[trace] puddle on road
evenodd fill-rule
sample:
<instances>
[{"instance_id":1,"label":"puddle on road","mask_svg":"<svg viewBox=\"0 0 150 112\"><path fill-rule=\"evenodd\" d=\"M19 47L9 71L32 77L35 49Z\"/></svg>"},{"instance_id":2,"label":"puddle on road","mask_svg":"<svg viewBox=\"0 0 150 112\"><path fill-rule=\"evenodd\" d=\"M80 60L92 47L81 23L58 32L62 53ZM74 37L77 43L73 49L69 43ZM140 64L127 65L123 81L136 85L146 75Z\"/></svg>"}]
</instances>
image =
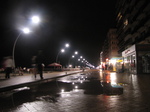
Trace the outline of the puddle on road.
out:
<instances>
[{"instance_id":1,"label":"puddle on road","mask_svg":"<svg viewBox=\"0 0 150 112\"><path fill-rule=\"evenodd\" d=\"M64 77L54 80L50 82L45 83L30 87L30 89L27 89L21 90L11 94L9 92L9 96L5 95L4 96L6 97L0 97L0 100L1 110L4 110L10 108L16 107L24 103L28 102L41 101L45 101L54 103L57 102L57 99L66 92L72 94L73 91L76 91L76 95L78 91L83 90L83 94L92 95L99 95L103 94L108 95L119 95L123 94L123 87L121 84L113 83L113 84L110 82L115 80L111 80L109 75L108 77L108 74L104 74L103 77L100 75L103 75L98 72L87 72L83 74L77 74Z\"/></svg>"},{"instance_id":2,"label":"puddle on road","mask_svg":"<svg viewBox=\"0 0 150 112\"><path fill-rule=\"evenodd\" d=\"M84 94L94 94L101 95L99 94L115 95L123 94L123 86L120 84L114 83L112 85L110 79L109 81L105 80L101 80L100 75L97 73L92 73L94 74L88 73L85 74L77 74L79 75L65 77L58 80L58 86L62 91L68 91L65 89L70 88L72 89L70 90L77 89L82 89L84 90ZM59 84L59 83L63 83L62 82L65 84L66 84L67 82L68 86L67 85Z\"/></svg>"}]
</instances>

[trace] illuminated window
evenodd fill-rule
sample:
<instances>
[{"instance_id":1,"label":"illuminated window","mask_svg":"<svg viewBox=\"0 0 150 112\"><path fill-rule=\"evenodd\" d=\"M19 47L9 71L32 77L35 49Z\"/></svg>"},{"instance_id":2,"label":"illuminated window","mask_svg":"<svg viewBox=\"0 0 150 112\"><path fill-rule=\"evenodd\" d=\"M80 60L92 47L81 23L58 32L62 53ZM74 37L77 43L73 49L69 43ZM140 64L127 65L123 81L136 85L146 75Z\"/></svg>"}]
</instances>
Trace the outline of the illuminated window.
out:
<instances>
[{"instance_id":1,"label":"illuminated window","mask_svg":"<svg viewBox=\"0 0 150 112\"><path fill-rule=\"evenodd\" d=\"M124 23L124 26L127 26L128 24L128 19L126 19Z\"/></svg>"},{"instance_id":2,"label":"illuminated window","mask_svg":"<svg viewBox=\"0 0 150 112\"><path fill-rule=\"evenodd\" d=\"M122 16L120 12L118 14L118 19L121 20Z\"/></svg>"}]
</instances>

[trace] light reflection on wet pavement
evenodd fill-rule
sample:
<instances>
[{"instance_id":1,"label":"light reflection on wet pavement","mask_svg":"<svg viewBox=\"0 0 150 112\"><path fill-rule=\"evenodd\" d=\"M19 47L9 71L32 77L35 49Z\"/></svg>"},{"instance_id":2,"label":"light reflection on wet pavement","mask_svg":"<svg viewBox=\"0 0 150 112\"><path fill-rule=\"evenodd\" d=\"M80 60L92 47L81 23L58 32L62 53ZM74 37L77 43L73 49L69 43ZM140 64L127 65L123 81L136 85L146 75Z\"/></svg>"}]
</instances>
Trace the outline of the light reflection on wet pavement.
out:
<instances>
[{"instance_id":1,"label":"light reflection on wet pavement","mask_svg":"<svg viewBox=\"0 0 150 112\"><path fill-rule=\"evenodd\" d=\"M6 100L10 101L9 105L14 105L14 107L8 106L9 108L2 110L13 112L69 112L128 112L126 111L133 112L150 112L150 106L149 108L150 103L149 98L150 100L150 86L149 88L150 76L148 75L141 75L139 76L131 74L122 74L110 73L102 74L102 72L96 72L87 72L84 74L78 74L72 75L58 79L46 84L38 85L38 87L31 87L31 88L30 92L26 91L18 93L13 95L13 102L12 104L12 99L8 99ZM29 99L27 100L22 100L21 99L19 103L17 103L18 99L24 98L22 97ZM111 87L113 86L114 88Z\"/></svg>"}]
</instances>

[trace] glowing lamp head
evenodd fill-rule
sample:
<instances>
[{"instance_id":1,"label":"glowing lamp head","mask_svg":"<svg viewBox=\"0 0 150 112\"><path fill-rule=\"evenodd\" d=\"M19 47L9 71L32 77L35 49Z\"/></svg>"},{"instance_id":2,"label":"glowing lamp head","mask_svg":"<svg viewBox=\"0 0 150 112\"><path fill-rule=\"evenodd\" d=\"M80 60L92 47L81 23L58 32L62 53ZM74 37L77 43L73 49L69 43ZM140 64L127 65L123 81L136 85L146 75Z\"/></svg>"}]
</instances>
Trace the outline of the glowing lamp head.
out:
<instances>
[{"instance_id":1,"label":"glowing lamp head","mask_svg":"<svg viewBox=\"0 0 150 112\"><path fill-rule=\"evenodd\" d=\"M70 45L67 43L65 46L68 48Z\"/></svg>"},{"instance_id":2,"label":"glowing lamp head","mask_svg":"<svg viewBox=\"0 0 150 112\"><path fill-rule=\"evenodd\" d=\"M32 22L35 23L39 23L40 21L39 17L37 16L33 16L32 18Z\"/></svg>"},{"instance_id":3,"label":"glowing lamp head","mask_svg":"<svg viewBox=\"0 0 150 112\"><path fill-rule=\"evenodd\" d=\"M61 49L62 54L64 52L66 51L63 49Z\"/></svg>"},{"instance_id":4,"label":"glowing lamp head","mask_svg":"<svg viewBox=\"0 0 150 112\"><path fill-rule=\"evenodd\" d=\"M76 56L78 53L76 50L75 52Z\"/></svg>"},{"instance_id":5,"label":"glowing lamp head","mask_svg":"<svg viewBox=\"0 0 150 112\"><path fill-rule=\"evenodd\" d=\"M27 28L24 28L22 31L27 34L31 31Z\"/></svg>"}]
</instances>

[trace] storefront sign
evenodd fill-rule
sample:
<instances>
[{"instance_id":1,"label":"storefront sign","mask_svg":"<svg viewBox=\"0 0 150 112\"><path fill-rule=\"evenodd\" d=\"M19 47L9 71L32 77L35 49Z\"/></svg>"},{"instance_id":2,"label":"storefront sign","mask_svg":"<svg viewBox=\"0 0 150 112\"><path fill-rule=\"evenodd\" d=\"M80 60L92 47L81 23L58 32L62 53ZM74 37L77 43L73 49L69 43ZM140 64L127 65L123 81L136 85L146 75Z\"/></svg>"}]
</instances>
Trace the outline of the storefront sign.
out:
<instances>
[{"instance_id":1,"label":"storefront sign","mask_svg":"<svg viewBox=\"0 0 150 112\"><path fill-rule=\"evenodd\" d=\"M123 58L124 57L128 55L133 52L135 52L135 45L132 46L124 51L122 53Z\"/></svg>"}]
</instances>

